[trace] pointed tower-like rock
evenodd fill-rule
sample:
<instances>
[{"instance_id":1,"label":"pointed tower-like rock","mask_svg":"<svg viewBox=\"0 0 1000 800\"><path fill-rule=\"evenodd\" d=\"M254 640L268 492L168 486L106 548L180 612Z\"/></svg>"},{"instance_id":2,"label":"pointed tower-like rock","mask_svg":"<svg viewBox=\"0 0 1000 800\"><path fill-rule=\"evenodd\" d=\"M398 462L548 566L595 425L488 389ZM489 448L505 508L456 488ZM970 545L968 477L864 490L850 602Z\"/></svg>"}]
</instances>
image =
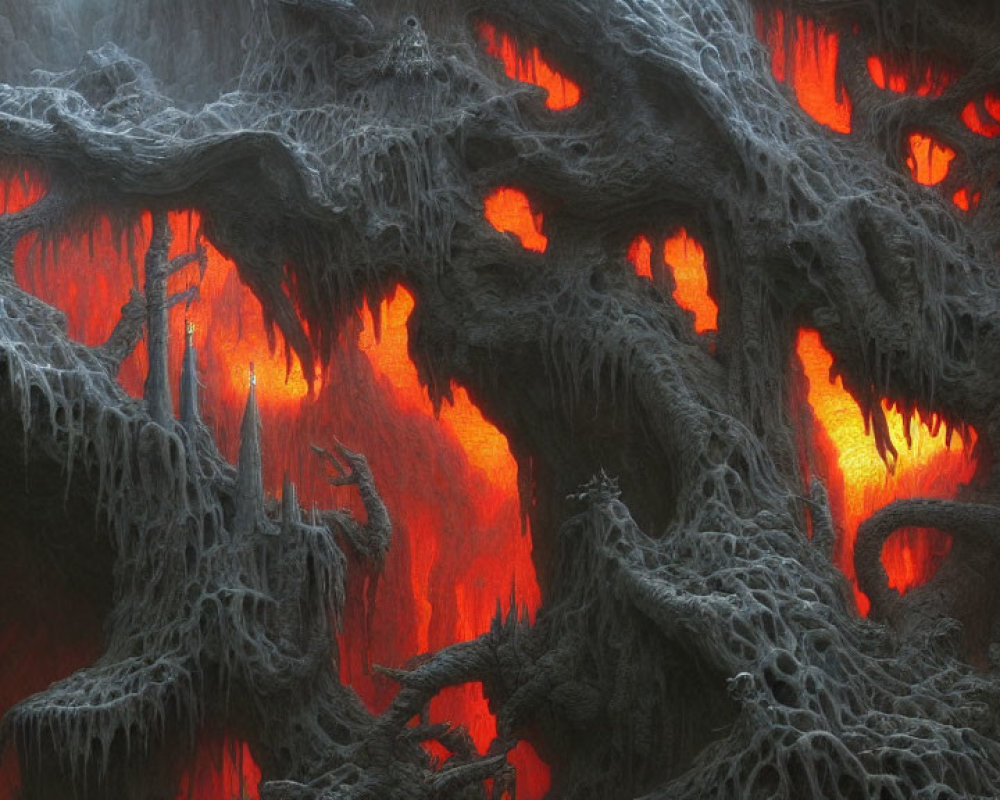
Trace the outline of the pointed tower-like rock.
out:
<instances>
[{"instance_id":1,"label":"pointed tower-like rock","mask_svg":"<svg viewBox=\"0 0 1000 800\"><path fill-rule=\"evenodd\" d=\"M158 211L152 214L152 231L150 244L145 257L145 289L147 329L148 372L144 386L144 398L148 412L153 421L165 427L173 420L173 406L169 381L169 361L168 357L169 337L167 289L168 271L168 255L172 237L166 212Z\"/></svg>"},{"instance_id":2,"label":"pointed tower-like rock","mask_svg":"<svg viewBox=\"0 0 1000 800\"><path fill-rule=\"evenodd\" d=\"M256 397L256 378L252 362L250 368L250 383L247 401L242 421L237 469L235 532L248 532L252 530L256 521L264 517L264 494L262 470L261 423Z\"/></svg>"},{"instance_id":3,"label":"pointed tower-like rock","mask_svg":"<svg viewBox=\"0 0 1000 800\"><path fill-rule=\"evenodd\" d=\"M301 523L301 511L298 503L296 486L290 479L288 472L286 472L284 478L282 501L282 521L285 526L290 527Z\"/></svg>"},{"instance_id":4,"label":"pointed tower-like rock","mask_svg":"<svg viewBox=\"0 0 1000 800\"><path fill-rule=\"evenodd\" d=\"M180 391L180 414L182 425L192 435L200 422L197 368L197 352L194 343L194 326L192 322L185 321L185 347L183 356Z\"/></svg>"}]
</instances>

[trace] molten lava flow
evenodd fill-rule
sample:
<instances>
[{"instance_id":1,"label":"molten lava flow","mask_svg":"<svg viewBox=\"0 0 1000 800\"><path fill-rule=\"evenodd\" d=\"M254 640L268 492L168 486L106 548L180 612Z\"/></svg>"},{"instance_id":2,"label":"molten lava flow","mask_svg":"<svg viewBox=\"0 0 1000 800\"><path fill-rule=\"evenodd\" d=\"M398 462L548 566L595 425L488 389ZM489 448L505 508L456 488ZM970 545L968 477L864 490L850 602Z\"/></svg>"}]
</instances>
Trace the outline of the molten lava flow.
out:
<instances>
[{"instance_id":1,"label":"molten lava flow","mask_svg":"<svg viewBox=\"0 0 1000 800\"><path fill-rule=\"evenodd\" d=\"M949 72L932 63L926 63L923 67L915 66L911 58L881 56L873 54L868 57L867 62L868 73L875 85L882 89L898 93L913 93L920 97L939 98L955 77Z\"/></svg>"},{"instance_id":2,"label":"molten lava flow","mask_svg":"<svg viewBox=\"0 0 1000 800\"><path fill-rule=\"evenodd\" d=\"M367 455L395 525L394 540L373 596L371 578L358 564L351 570L341 638L340 674L376 712L386 707L398 688L372 671L373 663L400 667L411 658L487 631L499 601L513 601L533 613L541 602L531 559L531 536L522 533L515 464L503 435L484 419L463 388L453 387L454 405L444 404L438 420L409 358L406 323L415 302L402 286L381 307L381 338L377 340L369 312L357 329L362 353L349 340L337 349L317 391L311 396L296 360L287 381L283 339L278 332L272 354L258 301L240 281L234 264L208 244L204 278L195 263L171 279L172 293L198 283L201 294L188 308L179 305L170 312L170 364L173 387L178 386L185 318L193 323L202 384L201 406L225 456L235 461L240 418L247 392L249 362L254 362L261 413L265 484L271 493L279 492L286 471L298 485L301 502L322 507L348 506L363 516L355 489L330 487L324 466L309 450L311 444L330 446L336 437ZM107 338L133 285L142 286L143 257L151 235L148 215L133 229L116 230L106 218L97 220L89 237L62 238L45 249L22 242L15 255L15 274L20 284L65 312L70 336L92 345ZM194 800L214 800L237 785L241 769L255 797L255 765L241 744L242 768L231 759L218 760L218 744L204 744L185 782ZM453 688L433 702L432 719L466 725L483 752L497 731L479 685ZM525 743L511 755L518 770L519 797L540 798L548 789L548 769ZM192 251L200 224L196 212L169 215L174 238L170 256ZM121 369L120 382L132 395L141 395L147 360L143 344Z\"/></svg>"},{"instance_id":3,"label":"molten lava flow","mask_svg":"<svg viewBox=\"0 0 1000 800\"><path fill-rule=\"evenodd\" d=\"M245 744L226 741L222 743L206 743L198 750L195 762L183 776L176 800L188 800L192 798L199 800L244 800L257 794L257 786L261 778L261 773Z\"/></svg>"},{"instance_id":4,"label":"molten lava flow","mask_svg":"<svg viewBox=\"0 0 1000 800\"><path fill-rule=\"evenodd\" d=\"M512 233L516 235L525 249L541 253L546 251L548 241L541 231L543 220L542 215L533 212L527 195L520 190L509 187L501 187L486 197L484 203L486 219L499 231Z\"/></svg>"},{"instance_id":5,"label":"molten lava flow","mask_svg":"<svg viewBox=\"0 0 1000 800\"><path fill-rule=\"evenodd\" d=\"M652 247L648 238L644 235L639 235L630 244L627 254L627 258L632 264L637 275L651 280L653 279L651 263L652 255Z\"/></svg>"},{"instance_id":6,"label":"molten lava flow","mask_svg":"<svg viewBox=\"0 0 1000 800\"><path fill-rule=\"evenodd\" d=\"M965 211L973 210L978 207L981 197L981 192L972 192L966 187L962 187L953 194L952 201L957 207Z\"/></svg>"},{"instance_id":7,"label":"molten lava flow","mask_svg":"<svg viewBox=\"0 0 1000 800\"><path fill-rule=\"evenodd\" d=\"M991 138L1000 136L1000 94L988 91L981 102L971 101L963 108L961 119L970 130L980 135Z\"/></svg>"},{"instance_id":8,"label":"molten lava flow","mask_svg":"<svg viewBox=\"0 0 1000 800\"><path fill-rule=\"evenodd\" d=\"M458 532L459 542L438 536L433 520L417 521L425 529L420 538L420 550L412 555L410 579L415 605L417 641L414 655L453 641L468 640L488 630L500 597L505 599L513 589L516 603L533 615L541 600L530 557L530 540L511 531L491 548L478 548L478 554L466 551L467 537L478 529ZM446 434L455 439L469 467L479 475L478 513L484 516L481 528L512 527L517 495L517 470L504 436L485 420L462 387L452 387L453 403L441 406L440 420ZM433 407L408 354L407 322L414 307L413 296L404 288L399 286L391 298L383 301L380 309L381 337L376 340L373 316L366 306L363 313L364 326L359 342L380 381L390 386L397 402L408 411L429 420L433 417ZM480 685L464 685L445 691L431 703L431 718L464 722L482 753L496 735L495 718L490 714ZM548 784L548 770L527 743L520 743L510 758L518 771L518 796L541 797ZM451 603L459 613L451 615L430 595L436 573L466 576L454 583ZM434 617L443 613L452 618L450 632L434 622ZM371 703L377 703L377 688L362 694ZM443 475L435 480L448 482L451 476Z\"/></svg>"},{"instance_id":9,"label":"molten lava flow","mask_svg":"<svg viewBox=\"0 0 1000 800\"><path fill-rule=\"evenodd\" d=\"M368 357L377 373L388 379L400 402L425 415L433 415L433 409L426 391L419 383L416 368L409 356L407 323L414 308L414 297L402 286L398 286L390 299L383 301L380 311L381 335L376 339L373 318L366 302L363 312L364 327L359 337L359 347ZM453 402L442 404L438 417L461 447L471 465L482 470L492 484L516 493L517 467L511 456L506 437L484 419L464 388L452 385Z\"/></svg>"},{"instance_id":10,"label":"molten lava flow","mask_svg":"<svg viewBox=\"0 0 1000 800\"><path fill-rule=\"evenodd\" d=\"M867 615L869 599L858 590L853 561L854 546L858 525L875 511L894 500L911 497L952 498L959 485L971 479L975 467L965 448L972 443L953 439L940 426L906 419L902 414L883 403L890 434L899 455L892 470L878 456L873 435L866 431L862 413L840 379L830 380L833 359L814 330L800 331L796 351L808 383L807 399L818 427L813 433L813 466L828 487L833 515L840 532L835 553L837 563L852 582L860 612ZM908 529L895 533L883 548L883 561L891 585L901 592L929 580L951 548L951 538L938 530ZM912 445L906 442L907 427Z\"/></svg>"},{"instance_id":11,"label":"molten lava flow","mask_svg":"<svg viewBox=\"0 0 1000 800\"><path fill-rule=\"evenodd\" d=\"M674 287L673 297L678 306L693 313L695 332L702 333L717 330L718 306L709 294L707 266L704 249L698 241L689 235L683 227L665 240L663 246L664 263L672 272ZM628 249L627 257L634 267L637 275L652 279L652 246L647 236L641 235L635 238Z\"/></svg>"},{"instance_id":12,"label":"molten lava flow","mask_svg":"<svg viewBox=\"0 0 1000 800\"><path fill-rule=\"evenodd\" d=\"M786 16L781 10L775 10L766 16L760 13L755 16L758 36L770 48L772 73L779 82L790 81L799 105L817 121L840 133L850 133L852 107L850 99L838 77L839 35L811 18L796 16L792 28L786 31Z\"/></svg>"},{"instance_id":13,"label":"molten lava flow","mask_svg":"<svg viewBox=\"0 0 1000 800\"><path fill-rule=\"evenodd\" d=\"M927 135L913 132L908 138L909 153L906 162L913 178L917 183L930 186L939 184L946 178L952 161L956 155L955 150Z\"/></svg>"},{"instance_id":14,"label":"molten lava flow","mask_svg":"<svg viewBox=\"0 0 1000 800\"><path fill-rule=\"evenodd\" d=\"M503 61L506 75L511 79L536 85L548 91L546 106L552 110L563 110L579 104L581 94L579 86L571 80L552 68L542 55L536 46L526 51L509 35L499 31L490 23L482 22L476 28L486 53Z\"/></svg>"},{"instance_id":15,"label":"molten lava flow","mask_svg":"<svg viewBox=\"0 0 1000 800\"><path fill-rule=\"evenodd\" d=\"M664 260L673 273L675 285L674 298L681 307L693 312L695 316L695 331L701 333L717 330L718 307L709 294L708 287L708 276L704 250L701 244L681 228L678 232L666 240L664 247Z\"/></svg>"},{"instance_id":16,"label":"molten lava flow","mask_svg":"<svg viewBox=\"0 0 1000 800\"><path fill-rule=\"evenodd\" d=\"M40 200L47 193L47 185L45 179L36 171L25 168L20 170L0 171L0 213L5 214L16 213Z\"/></svg>"}]
</instances>

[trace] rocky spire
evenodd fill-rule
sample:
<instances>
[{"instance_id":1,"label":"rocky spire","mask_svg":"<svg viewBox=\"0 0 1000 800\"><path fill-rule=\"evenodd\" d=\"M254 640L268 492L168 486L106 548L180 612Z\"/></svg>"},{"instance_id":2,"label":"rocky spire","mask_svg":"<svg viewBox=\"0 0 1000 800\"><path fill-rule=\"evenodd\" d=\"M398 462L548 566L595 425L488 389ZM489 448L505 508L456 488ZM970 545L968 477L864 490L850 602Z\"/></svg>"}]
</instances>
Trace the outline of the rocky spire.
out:
<instances>
[{"instance_id":1,"label":"rocky spire","mask_svg":"<svg viewBox=\"0 0 1000 800\"><path fill-rule=\"evenodd\" d=\"M197 367L197 352L194 343L194 325L191 321L185 320L185 347L183 357L180 390L180 416L183 427L191 434L200 421Z\"/></svg>"},{"instance_id":2,"label":"rocky spire","mask_svg":"<svg viewBox=\"0 0 1000 800\"><path fill-rule=\"evenodd\" d=\"M236 506L237 510L235 528L237 532L250 531L257 520L262 518L264 513L264 495L262 471L261 422L256 396L256 375L251 361L248 397L241 425L240 442L237 466Z\"/></svg>"},{"instance_id":3,"label":"rocky spire","mask_svg":"<svg viewBox=\"0 0 1000 800\"><path fill-rule=\"evenodd\" d=\"M144 389L144 397L150 417L159 424L166 426L173 416L173 408L168 377L168 344L169 340L167 282L169 276L168 255L171 239L171 233L166 213L161 211L152 213L152 236L145 260L145 287L147 322L148 371Z\"/></svg>"},{"instance_id":4,"label":"rocky spire","mask_svg":"<svg viewBox=\"0 0 1000 800\"><path fill-rule=\"evenodd\" d=\"M284 477L284 482L282 498L282 525L289 526L295 525L301 522L301 512L298 503L296 486L291 480L287 471Z\"/></svg>"}]
</instances>

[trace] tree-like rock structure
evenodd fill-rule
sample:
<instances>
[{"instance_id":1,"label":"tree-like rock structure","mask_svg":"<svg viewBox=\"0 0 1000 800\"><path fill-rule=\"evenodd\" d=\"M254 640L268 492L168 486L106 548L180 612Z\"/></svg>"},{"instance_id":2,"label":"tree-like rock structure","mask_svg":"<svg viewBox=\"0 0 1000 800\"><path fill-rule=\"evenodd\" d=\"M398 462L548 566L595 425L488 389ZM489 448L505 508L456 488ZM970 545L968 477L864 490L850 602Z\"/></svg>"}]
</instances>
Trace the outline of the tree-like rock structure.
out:
<instances>
[{"instance_id":1,"label":"tree-like rock structure","mask_svg":"<svg viewBox=\"0 0 1000 800\"><path fill-rule=\"evenodd\" d=\"M964 178L986 187L995 176L997 149L956 121L964 105L1000 84L994 53L1000 25L992 3L799 1L779 4L848 33L839 67L853 101L851 137L837 136L808 118L774 79L745 0L430 0L408 4L341 0L193 3L52 3L45 21L78 33L79 65L29 43L42 24L19 2L0 6L28 44L5 57L10 83L0 86L0 153L42 165L51 188L40 203L1 218L0 368L4 463L53 499L49 509L8 507L51 540L92 535L88 568L114 575L104 654L92 665L13 708L2 729L21 759L26 797L173 798L180 764L197 727L218 726L246 740L262 770L262 798L462 798L501 794L512 782L505 753L527 738L551 766L554 798L708 797L965 798L1000 794L1000 692L995 663L996 451L1000 336L996 195L968 218L904 176L900 134L933 128L963 155ZM519 462L523 508L530 515L543 605L536 621L499 615L491 632L390 673L401 687L389 710L375 717L337 680L329 622L342 606L345 559L336 539L378 564L389 546L389 522L363 458L338 445L334 479L356 481L369 515L364 527L339 511L303 516L291 485L277 508L261 490L255 397L250 388L238 468L226 464L198 417L195 378L187 371L183 421L173 421L162 363L143 405L121 392L113 376L147 316L150 348L161 348L150 297L133 299L106 348L70 343L58 313L16 287L8 274L16 241L103 213L125 222L153 210L152 262L169 271L161 215L174 208L198 208L209 240L232 258L312 380L356 308L402 281L415 295L410 353L436 404L458 382L506 435ZM798 447L802 379L791 355L800 326L817 328L888 459L893 455L881 400L978 432L978 473L962 499L908 502L883 509L861 528L856 558L874 619L860 619L831 553L835 532L822 484L803 487ZM712 342L693 333L689 313L624 266L630 240L681 221L706 244L720 317ZM482 20L536 44L584 89L579 104L554 114L537 89L509 80L476 40ZM903 526L941 527L956 538L951 557L930 583L902 598L889 588L878 556L889 533ZM961 74L936 98L886 100L863 81L864 54L887 49L950 61ZM498 719L498 737L486 755L425 712L437 692L464 682L482 682ZM521 186L545 213L546 252L528 252L483 220L483 198L495 186ZM215 42L209 63L218 97L205 102L175 19ZM436 738L455 755L437 771L418 744Z\"/></svg>"}]
</instances>

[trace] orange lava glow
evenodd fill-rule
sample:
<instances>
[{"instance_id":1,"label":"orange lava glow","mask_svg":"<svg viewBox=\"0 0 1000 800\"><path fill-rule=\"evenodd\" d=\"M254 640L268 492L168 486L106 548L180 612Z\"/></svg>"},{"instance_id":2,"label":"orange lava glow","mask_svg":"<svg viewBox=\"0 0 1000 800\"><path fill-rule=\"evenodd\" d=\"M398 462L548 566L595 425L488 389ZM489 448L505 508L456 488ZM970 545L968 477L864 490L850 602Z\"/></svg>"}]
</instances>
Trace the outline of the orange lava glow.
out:
<instances>
[{"instance_id":1,"label":"orange lava glow","mask_svg":"<svg viewBox=\"0 0 1000 800\"><path fill-rule=\"evenodd\" d=\"M407 323L414 307L414 297L403 287L398 286L392 297L383 301L380 308L381 337L376 340L374 322L366 302L362 315L364 326L359 339L359 347L365 352L377 373L386 377L401 403L426 415L433 415L433 408L426 390L419 382L417 371L408 353ZM511 456L507 439L498 429L485 420L462 386L452 385L452 403L444 402L439 413L439 419L461 447L471 465L482 470L491 483L516 495L517 467Z\"/></svg>"},{"instance_id":2,"label":"orange lava glow","mask_svg":"<svg viewBox=\"0 0 1000 800\"><path fill-rule=\"evenodd\" d=\"M541 253L546 251L548 241L541 231L543 223L543 216L532 211L529 199L523 191L509 187L501 187L486 197L484 202L486 219L498 230L516 235L525 249Z\"/></svg>"},{"instance_id":3,"label":"orange lava glow","mask_svg":"<svg viewBox=\"0 0 1000 800\"><path fill-rule=\"evenodd\" d=\"M186 309L182 303L170 312L170 367L176 402L186 319L193 322L198 353L202 411L226 457L235 462L240 420L248 386L249 362L254 362L262 423L263 469L267 491L278 494L286 471L297 485L303 506L347 507L364 519L355 488L329 486L327 469L310 450L311 443L331 447L335 437L367 455L395 525L393 542L374 594L370 576L356 564L349 573L348 594L340 638L340 674L376 713L387 707L397 688L373 669L374 664L401 667L412 657L488 631L499 601L506 608L511 598L532 615L541 603L531 558L531 534L522 530L515 464L503 435L484 418L463 388L453 387L454 404L444 403L438 418L409 358L407 323L415 302L403 286L381 304L381 336L376 340L371 314L364 308L354 328L349 328L311 396L295 357L287 381L284 340L278 331L272 353L258 300L239 280L235 264L206 244L207 269L201 282L196 263L171 278L171 292L200 283L200 295ZM41 247L35 240L22 241L15 254L15 275L20 284L66 313L69 335L88 344L99 344L107 338L133 285L142 286L143 260L151 228L148 215L138 225L118 231L107 219L96 220L89 236L65 237ZM256 797L256 772L249 751L237 746L242 761L218 757L218 746L199 756L184 782L192 800L216 800L238 784L240 770L247 777L247 797ZM497 731L479 685L456 687L435 700L431 719L465 725L484 752ZM536 800L548 791L548 769L524 743L511 756L518 769L518 797ZM197 212L177 212L168 217L174 234L171 256L192 250L200 224ZM143 343L123 366L119 380L128 393L140 396L147 367Z\"/></svg>"},{"instance_id":4,"label":"orange lava glow","mask_svg":"<svg viewBox=\"0 0 1000 800\"><path fill-rule=\"evenodd\" d=\"M499 31L491 23L483 22L476 27L479 37L487 53L503 62L506 75L511 79L539 86L548 92L546 107L555 111L571 108L579 103L581 96L579 85L552 68L542 55L537 47L525 50L509 35Z\"/></svg>"},{"instance_id":5,"label":"orange lava glow","mask_svg":"<svg viewBox=\"0 0 1000 800\"><path fill-rule=\"evenodd\" d=\"M952 161L956 155L955 150L927 135L919 133L913 133L908 138L908 155L906 161L908 167L914 180L923 185L932 186L941 183L947 176Z\"/></svg>"},{"instance_id":6,"label":"orange lava glow","mask_svg":"<svg viewBox=\"0 0 1000 800\"><path fill-rule=\"evenodd\" d=\"M921 97L939 98L954 78L950 73L931 64L927 64L921 69L915 69L913 64L903 59L893 59L872 54L867 58L868 71L873 83L881 89L888 90L897 93L906 93L911 92Z\"/></svg>"},{"instance_id":7,"label":"orange lava glow","mask_svg":"<svg viewBox=\"0 0 1000 800\"><path fill-rule=\"evenodd\" d=\"M627 258L632 264L637 275L651 280L653 279L651 263L652 253L652 247L648 238L644 235L639 235L631 243L627 252Z\"/></svg>"},{"instance_id":8,"label":"orange lava glow","mask_svg":"<svg viewBox=\"0 0 1000 800\"><path fill-rule=\"evenodd\" d=\"M16 213L33 204L43 197L47 190L46 182L36 173L27 169L21 169L12 171L0 172L0 214Z\"/></svg>"},{"instance_id":9,"label":"orange lava glow","mask_svg":"<svg viewBox=\"0 0 1000 800\"><path fill-rule=\"evenodd\" d=\"M702 333L717 330L718 307L708 292L708 276L704 248L682 228L678 232L667 239L664 245L664 260L673 273L675 284L674 298L678 305L695 313L695 332Z\"/></svg>"},{"instance_id":10,"label":"orange lava glow","mask_svg":"<svg viewBox=\"0 0 1000 800\"><path fill-rule=\"evenodd\" d=\"M961 119L970 130L980 135L992 138L1000 136L1000 94L989 92L983 97L981 102L971 101L963 108Z\"/></svg>"},{"instance_id":11,"label":"orange lava glow","mask_svg":"<svg viewBox=\"0 0 1000 800\"><path fill-rule=\"evenodd\" d=\"M709 293L707 265L703 246L683 228L679 230L664 241L663 250L664 263L672 272L674 287L673 297L677 305L694 314L694 329L699 334L717 330L718 307ZM638 275L652 280L652 246L647 236L641 235L633 240L628 250L627 257Z\"/></svg>"},{"instance_id":12,"label":"orange lava glow","mask_svg":"<svg viewBox=\"0 0 1000 800\"><path fill-rule=\"evenodd\" d=\"M978 207L981 197L981 192L971 192L967 187L963 187L954 193L952 200L957 207L965 211L973 210Z\"/></svg>"},{"instance_id":13,"label":"orange lava glow","mask_svg":"<svg viewBox=\"0 0 1000 800\"><path fill-rule=\"evenodd\" d=\"M862 412L839 378L830 379L833 359L815 330L800 330L796 351L808 383L807 400L818 426L813 433L811 465L828 487L834 519L839 528L834 558L853 584L859 611L867 615L869 599L858 590L852 555L858 525L873 512L896 499L915 497L952 498L959 485L971 479L975 465L968 455L975 438L970 431L969 443L950 436L941 426L914 419L907 421L902 414L883 402L890 435L899 455L891 467L878 456L873 435L866 431ZM908 529L893 534L883 549L883 561L891 585L901 592L928 581L950 550L951 538L938 530ZM911 444L907 445L907 429Z\"/></svg>"},{"instance_id":14,"label":"orange lava glow","mask_svg":"<svg viewBox=\"0 0 1000 800\"><path fill-rule=\"evenodd\" d=\"M188 800L193 797L199 800L246 800L257 795L257 786L261 778L261 773L245 744L225 742L221 745L206 744L198 750L194 764L182 777L176 800Z\"/></svg>"},{"instance_id":15,"label":"orange lava glow","mask_svg":"<svg viewBox=\"0 0 1000 800\"><path fill-rule=\"evenodd\" d=\"M822 124L840 133L850 133L852 107L850 99L838 77L839 35L810 18L797 16L792 27L786 30L786 19L783 11L775 10L766 17L759 13L755 16L758 36L770 48L772 73L779 82L790 81L798 102L805 112Z\"/></svg>"}]
</instances>

